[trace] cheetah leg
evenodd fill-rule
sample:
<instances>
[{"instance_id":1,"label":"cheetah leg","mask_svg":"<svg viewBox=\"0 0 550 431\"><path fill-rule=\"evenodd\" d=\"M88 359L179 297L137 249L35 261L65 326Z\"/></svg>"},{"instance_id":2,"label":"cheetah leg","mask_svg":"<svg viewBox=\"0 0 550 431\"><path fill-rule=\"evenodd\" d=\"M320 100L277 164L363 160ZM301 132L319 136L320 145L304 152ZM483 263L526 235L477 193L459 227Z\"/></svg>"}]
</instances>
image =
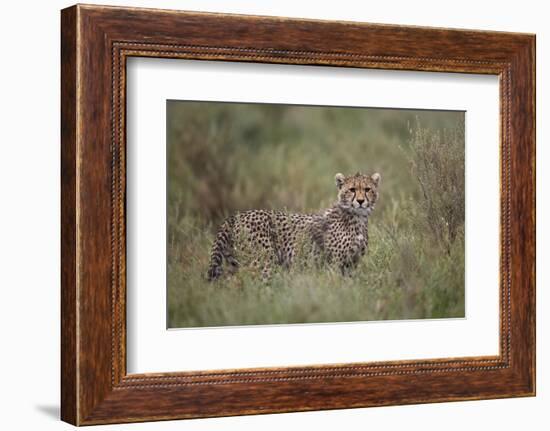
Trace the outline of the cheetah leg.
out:
<instances>
[{"instance_id":1,"label":"cheetah leg","mask_svg":"<svg viewBox=\"0 0 550 431\"><path fill-rule=\"evenodd\" d=\"M272 262L270 262L269 260L265 262L262 269L262 280L265 282L271 279L272 271Z\"/></svg>"},{"instance_id":2,"label":"cheetah leg","mask_svg":"<svg viewBox=\"0 0 550 431\"><path fill-rule=\"evenodd\" d=\"M251 263L251 267L254 268L254 272L260 272L263 280L265 281L270 279L272 274L273 259L267 258L258 258L254 259Z\"/></svg>"},{"instance_id":3,"label":"cheetah leg","mask_svg":"<svg viewBox=\"0 0 550 431\"><path fill-rule=\"evenodd\" d=\"M273 235L273 229L270 224L266 223L265 227L265 231L259 233L250 241L253 254L254 252L255 257L252 262L252 267L261 273L261 277L264 282L269 280L271 278L273 266L279 264L279 256L275 246L275 241Z\"/></svg>"},{"instance_id":4,"label":"cheetah leg","mask_svg":"<svg viewBox=\"0 0 550 431\"><path fill-rule=\"evenodd\" d=\"M345 259L347 260L342 260L340 263L340 269L343 276L351 277L356 266L352 260Z\"/></svg>"},{"instance_id":5,"label":"cheetah leg","mask_svg":"<svg viewBox=\"0 0 550 431\"><path fill-rule=\"evenodd\" d=\"M232 274L236 273L238 270L240 265L238 261L235 257L233 253L228 253L223 255L226 262L229 266L228 267L228 271L231 275Z\"/></svg>"}]
</instances>

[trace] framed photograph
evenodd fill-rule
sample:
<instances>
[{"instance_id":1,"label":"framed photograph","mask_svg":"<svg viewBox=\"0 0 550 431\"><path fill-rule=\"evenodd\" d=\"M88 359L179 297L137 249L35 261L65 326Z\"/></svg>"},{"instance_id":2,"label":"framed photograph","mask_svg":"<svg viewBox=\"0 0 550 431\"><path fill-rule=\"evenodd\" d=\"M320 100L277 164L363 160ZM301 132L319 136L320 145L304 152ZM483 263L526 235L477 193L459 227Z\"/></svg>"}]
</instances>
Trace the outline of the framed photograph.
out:
<instances>
[{"instance_id":1,"label":"framed photograph","mask_svg":"<svg viewBox=\"0 0 550 431\"><path fill-rule=\"evenodd\" d=\"M62 350L61 415L66 422L83 425L528 396L535 395L535 35L523 34L81 5L61 11L62 87Z\"/></svg>"}]
</instances>

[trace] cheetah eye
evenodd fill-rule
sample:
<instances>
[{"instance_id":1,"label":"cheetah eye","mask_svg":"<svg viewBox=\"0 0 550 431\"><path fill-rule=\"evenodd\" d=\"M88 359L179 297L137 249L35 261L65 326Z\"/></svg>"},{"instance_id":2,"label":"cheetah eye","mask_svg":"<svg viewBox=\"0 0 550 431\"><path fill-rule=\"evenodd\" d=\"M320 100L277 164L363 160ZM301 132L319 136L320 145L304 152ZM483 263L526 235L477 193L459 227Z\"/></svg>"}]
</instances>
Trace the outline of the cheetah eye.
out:
<instances>
[{"instance_id":1,"label":"cheetah eye","mask_svg":"<svg viewBox=\"0 0 550 431\"><path fill-rule=\"evenodd\" d=\"M369 192L371 189L371 187L366 187L365 190L365 192Z\"/></svg>"},{"instance_id":2,"label":"cheetah eye","mask_svg":"<svg viewBox=\"0 0 550 431\"><path fill-rule=\"evenodd\" d=\"M350 188L349 191L353 193L355 193L356 189L354 188Z\"/></svg>"}]
</instances>

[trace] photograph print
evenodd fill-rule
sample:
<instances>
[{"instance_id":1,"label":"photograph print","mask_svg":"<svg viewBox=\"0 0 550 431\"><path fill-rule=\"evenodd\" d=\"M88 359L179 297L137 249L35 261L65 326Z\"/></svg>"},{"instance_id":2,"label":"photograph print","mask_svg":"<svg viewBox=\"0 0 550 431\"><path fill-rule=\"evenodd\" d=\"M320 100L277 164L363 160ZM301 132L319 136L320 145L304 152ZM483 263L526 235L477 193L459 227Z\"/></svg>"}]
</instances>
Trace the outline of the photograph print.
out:
<instances>
[{"instance_id":1,"label":"photograph print","mask_svg":"<svg viewBox=\"0 0 550 431\"><path fill-rule=\"evenodd\" d=\"M168 100L167 107L167 328L179 328L344 322L465 317L465 112L455 111L188 101Z\"/></svg>"}]
</instances>

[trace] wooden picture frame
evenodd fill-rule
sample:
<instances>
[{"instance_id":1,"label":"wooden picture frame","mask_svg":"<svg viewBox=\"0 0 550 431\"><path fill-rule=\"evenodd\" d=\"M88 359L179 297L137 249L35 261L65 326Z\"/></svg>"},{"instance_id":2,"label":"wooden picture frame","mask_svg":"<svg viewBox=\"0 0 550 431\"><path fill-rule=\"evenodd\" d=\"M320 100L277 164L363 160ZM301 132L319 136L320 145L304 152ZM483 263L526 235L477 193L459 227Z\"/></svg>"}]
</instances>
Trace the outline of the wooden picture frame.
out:
<instances>
[{"instance_id":1,"label":"wooden picture frame","mask_svg":"<svg viewBox=\"0 0 550 431\"><path fill-rule=\"evenodd\" d=\"M81 425L360 407L525 396L535 395L535 35L414 27L110 7L77 5L63 10L61 23L62 231L61 418L66 422ZM500 80L501 214L500 227L500 355L494 356L274 368L127 375L126 366L125 160L126 156L125 119L125 61L132 56L314 65L401 70L455 72L499 75Z\"/></svg>"}]
</instances>

